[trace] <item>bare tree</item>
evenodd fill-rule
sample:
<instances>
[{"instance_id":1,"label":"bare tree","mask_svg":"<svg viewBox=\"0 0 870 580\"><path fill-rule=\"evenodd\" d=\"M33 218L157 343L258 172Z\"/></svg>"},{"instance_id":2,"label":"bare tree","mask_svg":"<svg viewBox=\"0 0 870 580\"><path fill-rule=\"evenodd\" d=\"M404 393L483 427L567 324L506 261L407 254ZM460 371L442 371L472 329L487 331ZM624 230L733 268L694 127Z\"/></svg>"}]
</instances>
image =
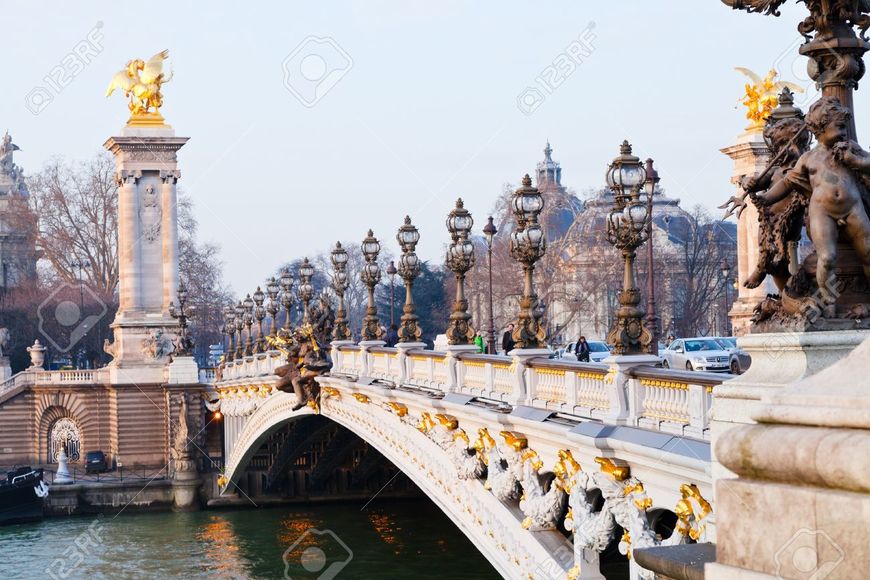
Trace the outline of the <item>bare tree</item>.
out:
<instances>
[{"instance_id":1,"label":"bare tree","mask_svg":"<svg viewBox=\"0 0 870 580\"><path fill-rule=\"evenodd\" d=\"M117 224L118 189L115 180L115 164L108 153L100 153L88 161L77 163L67 162L60 158L53 159L38 173L29 179L29 211L20 217L32 233L44 259L50 263L52 269L62 280L74 284L79 283L79 263L84 281L104 298L113 296L118 285Z\"/></svg>"}]
</instances>

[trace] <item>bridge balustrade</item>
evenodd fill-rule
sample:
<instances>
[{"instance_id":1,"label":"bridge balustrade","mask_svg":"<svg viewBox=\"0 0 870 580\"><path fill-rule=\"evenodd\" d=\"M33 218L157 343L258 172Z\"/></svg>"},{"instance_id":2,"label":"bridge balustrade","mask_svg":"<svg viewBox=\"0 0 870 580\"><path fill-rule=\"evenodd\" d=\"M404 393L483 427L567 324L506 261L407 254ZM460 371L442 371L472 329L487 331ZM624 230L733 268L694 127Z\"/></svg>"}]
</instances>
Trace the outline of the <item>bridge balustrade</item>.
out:
<instances>
[{"instance_id":1,"label":"bridge balustrade","mask_svg":"<svg viewBox=\"0 0 870 580\"><path fill-rule=\"evenodd\" d=\"M332 348L333 373L357 378L366 377L397 386L401 385L447 392L456 392L491 400L534 407L612 424L623 424L708 440L713 387L731 376L660 368L642 365L620 370L616 365L536 358L526 360L505 356L403 349L340 344ZM283 355L276 350L235 360L225 366L218 388L270 383L275 368L283 363Z\"/></svg>"}]
</instances>

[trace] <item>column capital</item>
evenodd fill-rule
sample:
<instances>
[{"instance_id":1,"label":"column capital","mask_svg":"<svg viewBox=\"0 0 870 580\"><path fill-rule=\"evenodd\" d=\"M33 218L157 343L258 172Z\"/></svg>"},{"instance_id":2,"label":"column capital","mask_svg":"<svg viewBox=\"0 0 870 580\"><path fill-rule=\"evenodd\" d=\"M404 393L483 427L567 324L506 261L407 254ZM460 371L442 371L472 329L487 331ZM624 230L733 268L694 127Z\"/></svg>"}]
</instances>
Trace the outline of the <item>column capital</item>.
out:
<instances>
[{"instance_id":1,"label":"column capital","mask_svg":"<svg viewBox=\"0 0 870 580\"><path fill-rule=\"evenodd\" d=\"M176 183L181 177L181 171L177 169L172 170L160 170L159 175L164 184L168 184L171 185Z\"/></svg>"},{"instance_id":2,"label":"column capital","mask_svg":"<svg viewBox=\"0 0 870 580\"><path fill-rule=\"evenodd\" d=\"M119 187L125 185L131 184L135 185L142 176L142 170L132 170L122 169L117 171L115 177L116 183Z\"/></svg>"}]
</instances>

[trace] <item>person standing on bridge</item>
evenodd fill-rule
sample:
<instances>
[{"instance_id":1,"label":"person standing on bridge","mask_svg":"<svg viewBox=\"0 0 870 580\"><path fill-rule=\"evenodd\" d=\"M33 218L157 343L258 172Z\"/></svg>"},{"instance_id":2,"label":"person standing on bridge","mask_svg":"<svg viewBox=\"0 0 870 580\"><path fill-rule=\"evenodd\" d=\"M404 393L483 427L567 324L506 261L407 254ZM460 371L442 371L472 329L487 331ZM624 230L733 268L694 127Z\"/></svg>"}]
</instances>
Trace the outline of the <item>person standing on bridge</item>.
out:
<instances>
[{"instance_id":1,"label":"person standing on bridge","mask_svg":"<svg viewBox=\"0 0 870 580\"><path fill-rule=\"evenodd\" d=\"M514 328L514 324L510 323L507 327L502 339L502 348L506 356L511 350L513 350L515 346L515 342L512 335Z\"/></svg>"},{"instance_id":2,"label":"person standing on bridge","mask_svg":"<svg viewBox=\"0 0 870 580\"><path fill-rule=\"evenodd\" d=\"M578 361L583 362L590 362L590 348L585 336L581 336L575 346L575 353Z\"/></svg>"},{"instance_id":3,"label":"person standing on bridge","mask_svg":"<svg viewBox=\"0 0 870 580\"><path fill-rule=\"evenodd\" d=\"M473 340L474 344L478 347L478 353L485 353L485 340L482 331L477 331L477 332Z\"/></svg>"}]
</instances>

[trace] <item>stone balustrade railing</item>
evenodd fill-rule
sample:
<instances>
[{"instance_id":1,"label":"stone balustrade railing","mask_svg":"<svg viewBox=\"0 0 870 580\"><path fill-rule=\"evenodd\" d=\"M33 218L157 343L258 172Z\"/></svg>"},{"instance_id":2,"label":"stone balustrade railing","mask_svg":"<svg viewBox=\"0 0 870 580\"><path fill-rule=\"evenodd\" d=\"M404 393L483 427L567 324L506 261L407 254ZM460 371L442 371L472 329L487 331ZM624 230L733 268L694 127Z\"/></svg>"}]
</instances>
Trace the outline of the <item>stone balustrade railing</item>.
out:
<instances>
[{"instance_id":1,"label":"stone balustrade railing","mask_svg":"<svg viewBox=\"0 0 870 580\"><path fill-rule=\"evenodd\" d=\"M393 386L409 386L448 393L455 392L514 405L522 405L613 424L624 424L708 440L713 387L731 376L660 368L644 365L625 368L618 365L517 357L486 355L464 352L442 352L425 350L360 346L342 342L332 347L333 374L370 379ZM216 387L236 387L255 382L263 383L283 361L283 356L276 350L228 363Z\"/></svg>"},{"instance_id":2,"label":"stone balustrade railing","mask_svg":"<svg viewBox=\"0 0 870 580\"><path fill-rule=\"evenodd\" d=\"M0 396L6 392L21 386L44 385L67 385L98 384L107 383L109 379L108 370L104 368L100 369L60 370L29 369L22 371L0 384Z\"/></svg>"}]
</instances>

